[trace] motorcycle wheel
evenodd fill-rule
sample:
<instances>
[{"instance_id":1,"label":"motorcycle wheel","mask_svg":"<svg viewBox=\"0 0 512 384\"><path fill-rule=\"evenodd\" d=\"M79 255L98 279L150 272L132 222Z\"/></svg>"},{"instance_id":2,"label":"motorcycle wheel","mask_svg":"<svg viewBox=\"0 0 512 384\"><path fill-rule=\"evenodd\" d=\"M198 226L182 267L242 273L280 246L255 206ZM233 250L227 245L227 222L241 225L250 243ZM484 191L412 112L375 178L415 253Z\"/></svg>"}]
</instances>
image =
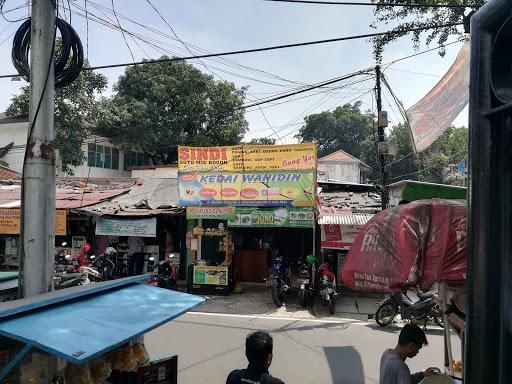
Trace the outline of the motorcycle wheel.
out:
<instances>
[{"instance_id":1,"label":"motorcycle wheel","mask_svg":"<svg viewBox=\"0 0 512 384\"><path fill-rule=\"evenodd\" d=\"M385 326L391 323L394 319L398 313L398 309L390 300L386 300L381 304L377 310L375 315L377 324L381 326Z\"/></svg>"},{"instance_id":2,"label":"motorcycle wheel","mask_svg":"<svg viewBox=\"0 0 512 384\"><path fill-rule=\"evenodd\" d=\"M444 329L444 319L443 314L440 309L436 306L436 307L434 310L434 314L433 319L435 323L435 324Z\"/></svg>"},{"instance_id":3,"label":"motorcycle wheel","mask_svg":"<svg viewBox=\"0 0 512 384\"><path fill-rule=\"evenodd\" d=\"M333 295L331 294L329 297L328 305L330 314L333 315L335 314L335 299Z\"/></svg>"},{"instance_id":4,"label":"motorcycle wheel","mask_svg":"<svg viewBox=\"0 0 512 384\"><path fill-rule=\"evenodd\" d=\"M306 307L306 303L305 290L303 289L299 289L298 295L299 301L299 303L303 308Z\"/></svg>"},{"instance_id":5,"label":"motorcycle wheel","mask_svg":"<svg viewBox=\"0 0 512 384\"><path fill-rule=\"evenodd\" d=\"M272 294L272 298L274 303L277 307L281 307L283 304L283 300L282 295L279 294L279 290L277 286L278 285L273 285L271 289Z\"/></svg>"}]
</instances>

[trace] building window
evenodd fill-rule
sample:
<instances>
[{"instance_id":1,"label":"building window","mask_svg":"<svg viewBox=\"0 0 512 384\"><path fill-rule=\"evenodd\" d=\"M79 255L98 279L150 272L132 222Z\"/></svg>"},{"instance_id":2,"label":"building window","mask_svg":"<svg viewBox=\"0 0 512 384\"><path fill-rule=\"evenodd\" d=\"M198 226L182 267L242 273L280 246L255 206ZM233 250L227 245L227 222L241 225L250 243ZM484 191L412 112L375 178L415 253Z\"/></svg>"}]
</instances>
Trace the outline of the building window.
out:
<instances>
[{"instance_id":1,"label":"building window","mask_svg":"<svg viewBox=\"0 0 512 384\"><path fill-rule=\"evenodd\" d=\"M88 146L88 158L87 165L90 167L104 168L111 169L119 169L119 150L108 146L103 146L91 143Z\"/></svg>"},{"instance_id":2,"label":"building window","mask_svg":"<svg viewBox=\"0 0 512 384\"><path fill-rule=\"evenodd\" d=\"M150 160L149 156L143 153L139 152L126 152L124 156L124 166L125 170L131 167L138 166L143 166L150 165Z\"/></svg>"}]
</instances>

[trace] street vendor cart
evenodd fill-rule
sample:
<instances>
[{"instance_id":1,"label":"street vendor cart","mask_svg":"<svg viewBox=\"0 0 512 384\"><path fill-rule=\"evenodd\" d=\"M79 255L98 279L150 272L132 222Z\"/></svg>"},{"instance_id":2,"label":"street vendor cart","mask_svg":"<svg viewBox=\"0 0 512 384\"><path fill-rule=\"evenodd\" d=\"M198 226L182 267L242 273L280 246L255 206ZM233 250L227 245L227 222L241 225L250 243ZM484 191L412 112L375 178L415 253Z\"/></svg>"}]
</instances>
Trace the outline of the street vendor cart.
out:
<instances>
[{"instance_id":1,"label":"street vendor cart","mask_svg":"<svg viewBox=\"0 0 512 384\"><path fill-rule=\"evenodd\" d=\"M173 356L162 361L150 362L143 341L143 334L181 315L205 300L200 297L138 283L146 280L148 276L142 275L122 279L66 289L20 300L0 304L0 383L64 383L68 384L89 383L177 383L177 356Z\"/></svg>"}]
</instances>

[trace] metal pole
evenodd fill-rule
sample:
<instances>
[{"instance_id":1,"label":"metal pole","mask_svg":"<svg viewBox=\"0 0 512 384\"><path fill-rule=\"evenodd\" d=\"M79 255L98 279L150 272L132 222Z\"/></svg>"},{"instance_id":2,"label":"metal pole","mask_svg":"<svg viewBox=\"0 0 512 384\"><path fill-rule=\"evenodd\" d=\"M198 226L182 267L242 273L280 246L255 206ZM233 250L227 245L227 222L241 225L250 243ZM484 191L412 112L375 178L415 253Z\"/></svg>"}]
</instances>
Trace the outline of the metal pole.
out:
<instances>
[{"instance_id":1,"label":"metal pole","mask_svg":"<svg viewBox=\"0 0 512 384\"><path fill-rule=\"evenodd\" d=\"M388 175L386 167L386 157L381 148L383 143L385 142L385 135L384 126L381 122L381 118L380 117L382 109L381 86L381 75L380 66L375 66L376 78L376 92L377 114L378 136L378 140L379 144L378 149L380 161L381 174L382 182L381 199L382 209L387 209L389 200L388 183Z\"/></svg>"},{"instance_id":2,"label":"metal pole","mask_svg":"<svg viewBox=\"0 0 512 384\"><path fill-rule=\"evenodd\" d=\"M23 266L22 277L22 296L29 297L53 290L55 230L55 167L54 128L54 65L55 13L54 2L50 0L32 0L30 82L29 129L23 176L21 245Z\"/></svg>"}]
</instances>

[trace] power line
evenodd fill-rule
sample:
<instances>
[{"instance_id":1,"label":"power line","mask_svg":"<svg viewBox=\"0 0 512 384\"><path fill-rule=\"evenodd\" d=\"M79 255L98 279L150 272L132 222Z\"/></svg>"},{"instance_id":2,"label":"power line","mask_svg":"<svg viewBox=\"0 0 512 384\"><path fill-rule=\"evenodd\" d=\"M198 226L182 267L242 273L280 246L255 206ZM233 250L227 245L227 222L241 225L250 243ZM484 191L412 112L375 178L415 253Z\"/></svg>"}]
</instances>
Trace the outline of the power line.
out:
<instances>
[{"instance_id":1,"label":"power line","mask_svg":"<svg viewBox=\"0 0 512 384\"><path fill-rule=\"evenodd\" d=\"M469 4L444 4L422 3L417 3L413 4L405 3L381 2L361 2L327 1L299 0L264 0L262 1L271 2L294 3L300 4L321 5L335 5L354 6L393 7L421 8L477 8L480 6Z\"/></svg>"}]
</instances>

